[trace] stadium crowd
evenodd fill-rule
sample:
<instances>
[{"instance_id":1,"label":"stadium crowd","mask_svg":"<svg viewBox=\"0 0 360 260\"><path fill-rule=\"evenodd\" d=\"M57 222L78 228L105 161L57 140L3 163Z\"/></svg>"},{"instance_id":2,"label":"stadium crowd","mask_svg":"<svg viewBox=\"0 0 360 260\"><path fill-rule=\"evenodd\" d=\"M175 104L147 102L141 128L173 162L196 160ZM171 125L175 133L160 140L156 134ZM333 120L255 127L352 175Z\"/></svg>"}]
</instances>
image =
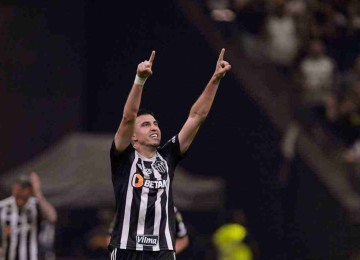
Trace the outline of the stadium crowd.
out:
<instances>
[{"instance_id":1,"label":"stadium crowd","mask_svg":"<svg viewBox=\"0 0 360 260\"><path fill-rule=\"evenodd\" d=\"M288 134L296 135L300 130L293 125L300 125L310 132L315 132L319 125L330 135L333 142L344 147L341 158L346 164L358 166L360 159L360 141L359 137L360 113L360 2L352 0L343 1L335 0L328 1L322 0L309 1L305 0L207 0L201 2L208 14L219 27L226 38L238 39L244 49L257 46L256 58L269 61L287 78L293 83L288 90L296 105L293 111L294 123L290 124ZM292 156L292 149L287 149L289 154L284 156Z\"/></svg>"}]
</instances>

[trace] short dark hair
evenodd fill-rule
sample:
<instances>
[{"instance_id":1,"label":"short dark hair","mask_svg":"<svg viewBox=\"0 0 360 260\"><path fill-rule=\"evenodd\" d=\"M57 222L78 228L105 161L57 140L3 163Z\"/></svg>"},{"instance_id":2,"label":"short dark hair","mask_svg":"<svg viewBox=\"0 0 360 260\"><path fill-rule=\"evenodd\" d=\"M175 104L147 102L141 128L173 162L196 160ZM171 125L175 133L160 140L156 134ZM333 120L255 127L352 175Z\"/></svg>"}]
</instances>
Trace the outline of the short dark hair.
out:
<instances>
[{"instance_id":1,"label":"short dark hair","mask_svg":"<svg viewBox=\"0 0 360 260\"><path fill-rule=\"evenodd\" d=\"M14 184L18 184L22 189L27 188L32 187L32 184L29 176L24 174L21 174L23 175L19 175L14 181Z\"/></svg>"},{"instance_id":2,"label":"short dark hair","mask_svg":"<svg viewBox=\"0 0 360 260\"><path fill-rule=\"evenodd\" d=\"M137 117L143 115L152 115L155 119L155 116L153 112L147 109L142 108L141 110L140 108L137 114Z\"/></svg>"}]
</instances>

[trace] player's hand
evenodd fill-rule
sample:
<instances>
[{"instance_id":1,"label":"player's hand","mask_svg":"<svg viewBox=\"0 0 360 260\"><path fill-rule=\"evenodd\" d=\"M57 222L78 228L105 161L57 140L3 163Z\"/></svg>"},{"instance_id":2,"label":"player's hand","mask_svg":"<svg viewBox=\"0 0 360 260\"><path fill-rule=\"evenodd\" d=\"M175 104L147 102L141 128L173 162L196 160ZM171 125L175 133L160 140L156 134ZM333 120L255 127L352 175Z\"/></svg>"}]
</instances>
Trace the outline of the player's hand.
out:
<instances>
[{"instance_id":1,"label":"player's hand","mask_svg":"<svg viewBox=\"0 0 360 260\"><path fill-rule=\"evenodd\" d=\"M137 75L142 78L146 78L152 75L152 66L155 56L155 51L152 51L151 55L149 59L150 60L146 60L140 63L137 68Z\"/></svg>"},{"instance_id":2,"label":"player's hand","mask_svg":"<svg viewBox=\"0 0 360 260\"><path fill-rule=\"evenodd\" d=\"M226 72L230 70L231 69L231 65L226 61L224 60L224 56L225 50L223 47L220 53L217 61L216 68L214 73L214 77L218 80L222 79L226 74Z\"/></svg>"},{"instance_id":3,"label":"player's hand","mask_svg":"<svg viewBox=\"0 0 360 260\"><path fill-rule=\"evenodd\" d=\"M33 193L36 194L41 191L41 182L39 177L36 172L32 172L30 175L31 184L32 184Z\"/></svg>"}]
</instances>

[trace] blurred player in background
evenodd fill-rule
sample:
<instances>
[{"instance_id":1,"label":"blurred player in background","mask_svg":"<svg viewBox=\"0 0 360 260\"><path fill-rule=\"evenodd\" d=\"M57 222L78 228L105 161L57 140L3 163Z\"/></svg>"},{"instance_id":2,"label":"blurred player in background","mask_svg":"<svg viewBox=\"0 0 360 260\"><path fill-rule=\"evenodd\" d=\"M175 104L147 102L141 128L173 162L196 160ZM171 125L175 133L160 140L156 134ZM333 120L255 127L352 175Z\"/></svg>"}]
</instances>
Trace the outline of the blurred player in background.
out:
<instances>
[{"instance_id":1,"label":"blurred player in background","mask_svg":"<svg viewBox=\"0 0 360 260\"><path fill-rule=\"evenodd\" d=\"M55 209L44 197L41 190L41 184L39 176L34 171L28 176L21 176L16 179L12 187L12 196L0 201L0 249L1 247L0 259L11 260L35 260L39 259L39 238L40 226L43 220L53 224L57 221L57 214Z\"/></svg>"}]
</instances>

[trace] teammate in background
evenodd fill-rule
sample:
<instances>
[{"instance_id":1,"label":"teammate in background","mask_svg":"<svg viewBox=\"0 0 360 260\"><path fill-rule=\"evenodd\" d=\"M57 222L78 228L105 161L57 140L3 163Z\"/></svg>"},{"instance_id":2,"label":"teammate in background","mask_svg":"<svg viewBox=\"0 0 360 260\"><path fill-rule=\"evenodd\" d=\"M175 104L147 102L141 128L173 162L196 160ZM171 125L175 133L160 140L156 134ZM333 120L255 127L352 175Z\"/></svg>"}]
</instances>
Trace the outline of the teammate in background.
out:
<instances>
[{"instance_id":1,"label":"teammate in background","mask_svg":"<svg viewBox=\"0 0 360 260\"><path fill-rule=\"evenodd\" d=\"M30 176L21 176L17 179L15 181L12 187L12 196L1 201L0 202L0 246L2 253L0 259L11 260L35 260L39 259L39 233L41 221L45 219L51 223L55 223L57 220L57 214L55 208L46 200L41 191L41 183L38 175L33 171Z\"/></svg>"},{"instance_id":2,"label":"teammate in background","mask_svg":"<svg viewBox=\"0 0 360 260\"><path fill-rule=\"evenodd\" d=\"M176 254L178 254L185 250L188 247L189 243L189 238L188 236L186 227L183 221L183 218L179 210L175 207L174 208L175 212L176 228L176 243L175 241Z\"/></svg>"},{"instance_id":3,"label":"teammate in background","mask_svg":"<svg viewBox=\"0 0 360 260\"><path fill-rule=\"evenodd\" d=\"M48 221L44 219L40 224L39 237L39 260L54 260L56 259L55 250L55 223L51 223Z\"/></svg>"},{"instance_id":4,"label":"teammate in background","mask_svg":"<svg viewBox=\"0 0 360 260\"><path fill-rule=\"evenodd\" d=\"M131 90L124 107L122 119L114 138L110 152L113 185L116 202L116 218L109 249L111 253L111 259L134 260L140 259L144 260L153 259L163 260L168 259L175 259L175 217L172 193L172 181L176 165L185 154L209 112L216 94L220 81L231 68L230 64L223 60L225 49L222 49L217 62L214 74L200 96L191 108L188 118L179 133L160 147L161 133L158 123L152 113L148 111L139 111L142 93L145 81L152 73L152 67L155 56L155 50L151 54L150 59L140 63L137 68L137 73Z\"/></svg>"}]
</instances>

